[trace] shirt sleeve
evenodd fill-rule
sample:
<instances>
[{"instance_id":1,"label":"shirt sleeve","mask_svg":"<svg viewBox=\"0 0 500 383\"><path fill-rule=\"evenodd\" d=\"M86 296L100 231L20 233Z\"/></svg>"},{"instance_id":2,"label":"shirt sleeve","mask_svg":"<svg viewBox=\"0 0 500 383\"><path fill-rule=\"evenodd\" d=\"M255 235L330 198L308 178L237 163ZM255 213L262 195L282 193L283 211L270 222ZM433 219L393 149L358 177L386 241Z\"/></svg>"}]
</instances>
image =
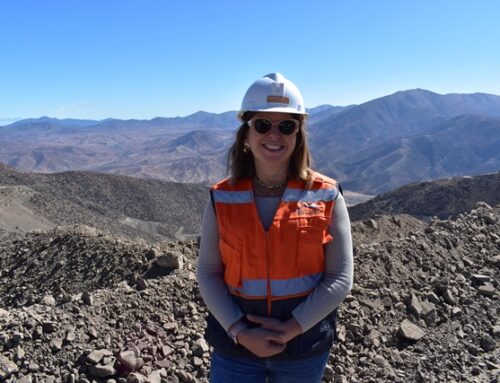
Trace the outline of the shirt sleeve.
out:
<instances>
[{"instance_id":1,"label":"shirt sleeve","mask_svg":"<svg viewBox=\"0 0 500 383\"><path fill-rule=\"evenodd\" d=\"M353 254L351 233L349 217L345 201L341 193L338 194L332 214L331 224L329 228L329 232L332 236L334 240L326 245L325 254L325 269L323 277L319 284L310 294L307 299L294 309L292 314L302 328L303 332L308 330L320 321L340 304L351 290L353 281Z\"/></svg>"},{"instance_id":2,"label":"shirt sleeve","mask_svg":"<svg viewBox=\"0 0 500 383\"><path fill-rule=\"evenodd\" d=\"M224 281L224 271L218 244L218 238L219 236L217 222L213 207L210 198L204 210L202 224L200 248L197 267L197 277L201 295L210 312L227 332L231 325L243 316L241 311L230 295Z\"/></svg>"}]
</instances>

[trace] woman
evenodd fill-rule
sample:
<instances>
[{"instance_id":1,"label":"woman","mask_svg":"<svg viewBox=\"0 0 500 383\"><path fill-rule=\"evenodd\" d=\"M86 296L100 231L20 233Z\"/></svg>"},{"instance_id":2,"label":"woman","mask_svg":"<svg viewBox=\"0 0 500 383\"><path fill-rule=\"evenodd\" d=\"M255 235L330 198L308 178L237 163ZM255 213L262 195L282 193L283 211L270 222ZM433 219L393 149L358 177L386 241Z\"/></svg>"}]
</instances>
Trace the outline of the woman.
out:
<instances>
[{"instance_id":1,"label":"woman","mask_svg":"<svg viewBox=\"0 0 500 383\"><path fill-rule=\"evenodd\" d=\"M242 122L229 155L230 177L211 187L211 199L204 212L198 270L200 292L210 312L205 336L213 348L210 381L243 383L320 382L335 335L336 309L352 288L352 247L349 218L340 187L336 181L311 170L305 123L307 115L301 94L294 84L279 73L272 73L258 80L246 91L238 117Z\"/></svg>"}]
</instances>

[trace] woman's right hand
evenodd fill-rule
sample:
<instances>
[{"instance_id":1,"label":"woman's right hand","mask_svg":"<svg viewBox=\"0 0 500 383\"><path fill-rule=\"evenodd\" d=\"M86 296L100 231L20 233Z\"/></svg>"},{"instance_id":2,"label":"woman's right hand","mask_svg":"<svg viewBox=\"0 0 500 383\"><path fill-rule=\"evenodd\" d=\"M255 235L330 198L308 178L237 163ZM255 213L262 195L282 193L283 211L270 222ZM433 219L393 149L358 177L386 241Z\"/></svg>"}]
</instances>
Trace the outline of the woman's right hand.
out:
<instances>
[{"instance_id":1,"label":"woman's right hand","mask_svg":"<svg viewBox=\"0 0 500 383\"><path fill-rule=\"evenodd\" d=\"M280 334L276 332L257 327L253 328L247 328L239 332L237 336L238 343L243 346L254 354L259 357L270 357L280 353L286 348L286 343L280 343Z\"/></svg>"}]
</instances>

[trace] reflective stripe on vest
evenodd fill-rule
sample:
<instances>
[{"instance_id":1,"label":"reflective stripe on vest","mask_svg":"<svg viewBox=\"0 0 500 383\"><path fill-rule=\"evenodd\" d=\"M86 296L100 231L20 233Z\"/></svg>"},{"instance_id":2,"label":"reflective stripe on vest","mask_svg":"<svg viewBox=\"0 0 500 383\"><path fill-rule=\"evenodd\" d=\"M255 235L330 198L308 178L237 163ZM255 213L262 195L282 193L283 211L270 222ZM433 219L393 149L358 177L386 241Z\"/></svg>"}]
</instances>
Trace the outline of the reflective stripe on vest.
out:
<instances>
[{"instance_id":1,"label":"reflective stripe on vest","mask_svg":"<svg viewBox=\"0 0 500 383\"><path fill-rule=\"evenodd\" d=\"M253 201L252 193L248 191L227 191L215 190L213 193L214 198L214 202L219 203L252 203Z\"/></svg>"},{"instance_id":2,"label":"reflective stripe on vest","mask_svg":"<svg viewBox=\"0 0 500 383\"><path fill-rule=\"evenodd\" d=\"M286 189L284 194L281 200L288 202L308 202L310 203L322 200L323 201L332 201L336 199L338 193L337 189L324 189L314 190L292 189ZM213 194L214 196L214 202L227 203L252 203L253 201L252 193L249 191L227 191L215 190Z\"/></svg>"},{"instance_id":3,"label":"reflective stripe on vest","mask_svg":"<svg viewBox=\"0 0 500 383\"><path fill-rule=\"evenodd\" d=\"M338 194L337 189L322 189L314 190L292 189L286 189L282 199L287 202L297 202L312 203L320 201L332 201L336 199Z\"/></svg>"},{"instance_id":4,"label":"reflective stripe on vest","mask_svg":"<svg viewBox=\"0 0 500 383\"><path fill-rule=\"evenodd\" d=\"M310 275L282 280L271 280L270 283L273 297L278 297L297 296L309 291L316 287L316 286L323 276L323 273L318 273ZM230 292L233 294L240 295L249 298L261 298L267 296L267 279L262 279L248 280L242 279L242 288L230 288Z\"/></svg>"}]
</instances>

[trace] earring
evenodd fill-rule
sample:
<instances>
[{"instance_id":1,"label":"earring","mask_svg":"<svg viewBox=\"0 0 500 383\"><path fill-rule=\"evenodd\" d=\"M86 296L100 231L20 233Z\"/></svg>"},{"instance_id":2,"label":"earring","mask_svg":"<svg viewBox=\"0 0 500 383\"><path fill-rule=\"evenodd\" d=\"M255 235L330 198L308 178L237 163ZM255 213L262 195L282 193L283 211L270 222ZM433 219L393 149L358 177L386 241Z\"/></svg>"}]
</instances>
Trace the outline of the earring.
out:
<instances>
[{"instance_id":1,"label":"earring","mask_svg":"<svg viewBox=\"0 0 500 383\"><path fill-rule=\"evenodd\" d=\"M250 152L250 146L246 141L243 146L243 153L247 154L248 153Z\"/></svg>"}]
</instances>

